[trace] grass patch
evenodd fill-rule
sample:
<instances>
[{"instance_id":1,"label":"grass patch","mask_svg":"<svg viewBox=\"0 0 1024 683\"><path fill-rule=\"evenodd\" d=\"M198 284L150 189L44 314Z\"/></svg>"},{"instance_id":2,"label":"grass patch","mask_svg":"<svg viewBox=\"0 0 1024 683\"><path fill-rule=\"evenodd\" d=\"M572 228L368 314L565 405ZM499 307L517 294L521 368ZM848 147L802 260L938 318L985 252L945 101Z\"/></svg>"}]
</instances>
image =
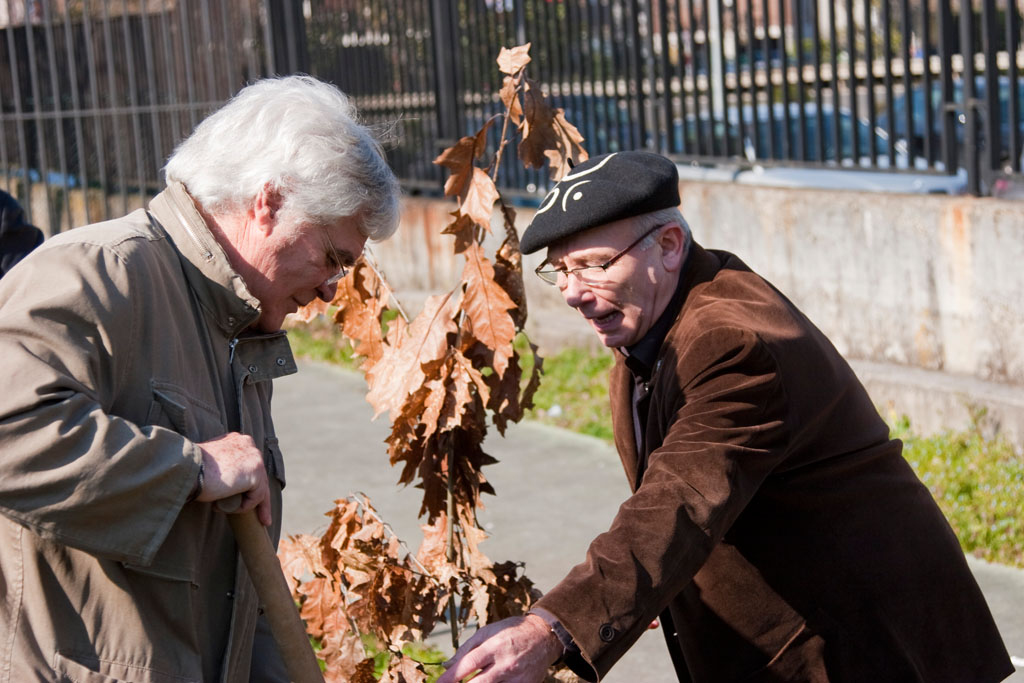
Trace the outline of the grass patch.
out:
<instances>
[{"instance_id":1,"label":"grass patch","mask_svg":"<svg viewBox=\"0 0 1024 683\"><path fill-rule=\"evenodd\" d=\"M1005 439L985 437L984 414L978 413L969 429L925 437L914 434L908 418L890 418L892 435L905 441L904 455L933 495L957 534L965 551L985 560L1024 568L1024 512L1020 509L1024 494L1024 459ZM527 418L610 441L612 437L608 403L608 372L613 364L612 352L601 349L567 349L544 358L542 382L534 398L535 407L527 414ZM288 330L296 356L357 368L350 349L329 320L320 318L307 325L298 325ZM533 363L527 362L523 374L527 377ZM520 350L525 349L525 340L519 339Z\"/></svg>"},{"instance_id":2,"label":"grass patch","mask_svg":"<svg viewBox=\"0 0 1024 683\"><path fill-rule=\"evenodd\" d=\"M934 497L956 533L965 551L985 560L1024 568L1024 515L1021 510L1021 501L1024 497L1024 460L1006 440L1000 437L988 438L984 437L983 414L977 414L968 429L924 437L913 434L909 421L904 417L894 421L892 434L905 442L904 455Z\"/></svg>"}]
</instances>

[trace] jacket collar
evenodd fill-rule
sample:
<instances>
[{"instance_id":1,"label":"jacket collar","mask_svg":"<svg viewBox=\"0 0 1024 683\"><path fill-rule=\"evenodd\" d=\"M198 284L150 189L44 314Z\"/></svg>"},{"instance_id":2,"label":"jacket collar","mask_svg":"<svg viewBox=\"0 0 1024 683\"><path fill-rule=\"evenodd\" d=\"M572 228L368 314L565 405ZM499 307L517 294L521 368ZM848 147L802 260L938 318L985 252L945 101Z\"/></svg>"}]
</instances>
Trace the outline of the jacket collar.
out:
<instances>
[{"instance_id":1,"label":"jacket collar","mask_svg":"<svg viewBox=\"0 0 1024 683\"><path fill-rule=\"evenodd\" d=\"M165 231L179 254L185 275L200 304L211 317L215 324L230 337L234 337L258 319L260 312L260 302L250 293L241 277L231 266L226 254L209 229L191 197L181 183L171 181L166 189L155 197L149 205L151 215Z\"/></svg>"}]
</instances>

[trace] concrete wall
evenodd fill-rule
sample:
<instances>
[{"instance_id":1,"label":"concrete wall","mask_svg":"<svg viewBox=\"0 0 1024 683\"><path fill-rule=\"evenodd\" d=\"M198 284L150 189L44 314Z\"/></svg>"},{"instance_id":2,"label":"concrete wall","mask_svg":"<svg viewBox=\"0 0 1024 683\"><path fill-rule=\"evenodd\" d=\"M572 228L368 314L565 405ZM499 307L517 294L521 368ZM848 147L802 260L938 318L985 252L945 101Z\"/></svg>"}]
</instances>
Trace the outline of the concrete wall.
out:
<instances>
[{"instance_id":1,"label":"concrete wall","mask_svg":"<svg viewBox=\"0 0 1024 683\"><path fill-rule=\"evenodd\" d=\"M967 426L972 409L988 409L987 429L998 430L1024 445L1024 246L1024 202L964 197L888 194L762 187L725 182L682 181L682 208L698 243L734 252L791 298L822 329L849 360L884 410L907 414L916 428L926 432ZM446 290L457 282L463 260L451 256L450 237L440 234L453 207L450 202L408 198L397 239L372 247L409 308L416 308L424 293ZM557 291L531 276L527 280L531 336L549 351L566 344L597 344L587 326L562 303ZM519 208L517 220L521 232L533 211ZM529 272L540 259L536 254L524 261ZM493 230L500 236L503 231L496 216Z\"/></svg>"}]
</instances>

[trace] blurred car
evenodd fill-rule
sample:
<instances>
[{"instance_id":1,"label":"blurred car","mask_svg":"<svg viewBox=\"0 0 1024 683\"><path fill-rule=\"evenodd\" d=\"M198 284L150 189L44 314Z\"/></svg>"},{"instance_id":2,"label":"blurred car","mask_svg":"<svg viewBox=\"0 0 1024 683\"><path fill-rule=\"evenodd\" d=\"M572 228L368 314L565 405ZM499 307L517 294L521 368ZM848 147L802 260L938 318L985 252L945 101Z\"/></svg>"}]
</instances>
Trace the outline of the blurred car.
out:
<instances>
[{"instance_id":1,"label":"blurred car","mask_svg":"<svg viewBox=\"0 0 1024 683\"><path fill-rule=\"evenodd\" d=\"M903 93L893 98L893 119L890 123L887 110L878 117L878 127L888 132L906 152L915 157L923 156L925 152L925 88L922 82L912 86L910 99L912 135L907 135L907 118L908 96ZM1020 158L1021 144L1024 139L1024 78L1018 79L1016 121L1010 122L1010 79L1005 76L998 76L999 159ZM963 158L966 119L964 103L963 80L957 77L953 82L954 131L959 160ZM940 150L943 122L943 110L942 83L936 80L931 82L931 96L930 101L932 112L930 139L931 150ZM984 104L990 79L982 75L975 77L975 98ZM985 118L981 116L979 122L978 149L986 149ZM1012 155L1009 149L1011 123L1017 127L1017 148Z\"/></svg>"}]
</instances>

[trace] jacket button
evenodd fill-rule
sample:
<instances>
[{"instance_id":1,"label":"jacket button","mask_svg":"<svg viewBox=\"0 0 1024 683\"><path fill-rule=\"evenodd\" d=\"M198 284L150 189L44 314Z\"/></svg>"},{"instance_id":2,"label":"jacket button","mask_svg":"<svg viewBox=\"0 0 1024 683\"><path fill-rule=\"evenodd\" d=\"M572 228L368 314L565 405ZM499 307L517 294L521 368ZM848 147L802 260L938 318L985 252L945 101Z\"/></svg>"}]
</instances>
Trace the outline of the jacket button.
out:
<instances>
[{"instance_id":1,"label":"jacket button","mask_svg":"<svg viewBox=\"0 0 1024 683\"><path fill-rule=\"evenodd\" d=\"M277 357L276 362L278 366L283 366L287 363L286 362L284 358L278 358Z\"/></svg>"},{"instance_id":2,"label":"jacket button","mask_svg":"<svg viewBox=\"0 0 1024 683\"><path fill-rule=\"evenodd\" d=\"M607 642L612 642L615 638L617 634L616 629L607 623L600 626L599 631L599 636L602 641Z\"/></svg>"},{"instance_id":3,"label":"jacket button","mask_svg":"<svg viewBox=\"0 0 1024 683\"><path fill-rule=\"evenodd\" d=\"M252 373L256 373L258 369L257 365L253 364L248 366L248 370Z\"/></svg>"}]
</instances>

